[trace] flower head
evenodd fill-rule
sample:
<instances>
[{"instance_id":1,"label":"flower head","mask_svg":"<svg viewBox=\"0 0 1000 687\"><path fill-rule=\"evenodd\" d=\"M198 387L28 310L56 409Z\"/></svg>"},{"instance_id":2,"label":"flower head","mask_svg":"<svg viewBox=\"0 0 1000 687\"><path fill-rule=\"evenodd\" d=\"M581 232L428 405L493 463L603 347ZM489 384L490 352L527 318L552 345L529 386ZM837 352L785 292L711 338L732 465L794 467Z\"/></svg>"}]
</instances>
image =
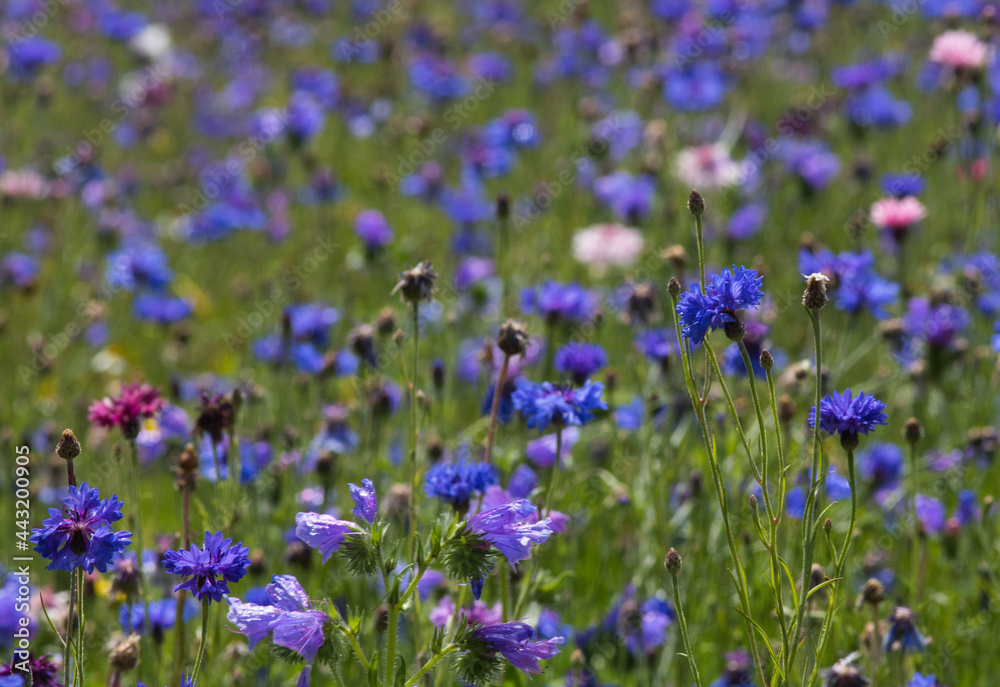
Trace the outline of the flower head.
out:
<instances>
[{"instance_id":1,"label":"flower head","mask_svg":"<svg viewBox=\"0 0 1000 687\"><path fill-rule=\"evenodd\" d=\"M524 521L537 510L526 498L508 502L470 517L466 523L472 530L482 535L485 540L490 542L505 556L512 566L529 556L531 543L540 544L545 542L552 533L550 518L532 523Z\"/></svg>"},{"instance_id":2,"label":"flower head","mask_svg":"<svg viewBox=\"0 0 1000 687\"><path fill-rule=\"evenodd\" d=\"M607 365L607 356L603 348L599 344L579 343L574 342L564 346L557 351L554 358L554 363L556 370L570 374L576 384L581 384L595 372Z\"/></svg>"},{"instance_id":3,"label":"flower head","mask_svg":"<svg viewBox=\"0 0 1000 687\"><path fill-rule=\"evenodd\" d=\"M527 420L527 427L532 428L537 427L541 433L551 422L559 427L570 425L584 425L592 419L594 410L607 409L607 404L602 399L603 383L587 381L577 389L560 387L548 382L537 384L520 376L516 383L516 388L511 397L513 405Z\"/></svg>"},{"instance_id":4,"label":"flower head","mask_svg":"<svg viewBox=\"0 0 1000 687\"><path fill-rule=\"evenodd\" d=\"M262 605L244 602L236 598L229 598L230 610L226 616L249 641L251 650L263 639L270 634L274 644L293 650L302 656L310 664L325 641L324 627L330 619L324 612L313 610L308 596L296 578L290 575L275 575L266 590L270 605Z\"/></svg>"},{"instance_id":5,"label":"flower head","mask_svg":"<svg viewBox=\"0 0 1000 687\"><path fill-rule=\"evenodd\" d=\"M478 649L484 653L494 652L502 654L513 666L529 674L541 674L540 660L552 658L560 652L558 647L565 640L560 636L545 640L534 640L534 631L532 627L522 622L509 622L477 627L472 633L473 641L481 646L472 649Z\"/></svg>"},{"instance_id":6,"label":"flower head","mask_svg":"<svg viewBox=\"0 0 1000 687\"><path fill-rule=\"evenodd\" d=\"M853 664L857 657L856 653L837 661L832 667L822 672L825 679L825 687L866 687L869 683L868 679L861 674L860 669Z\"/></svg>"},{"instance_id":7,"label":"flower head","mask_svg":"<svg viewBox=\"0 0 1000 687\"><path fill-rule=\"evenodd\" d=\"M433 466L428 472L425 479L425 492L427 496L440 498L454 507L461 509L466 508L474 494L481 494L490 486L498 483L499 478L495 467L489 464L472 461L467 461L462 457L455 461L443 461Z\"/></svg>"},{"instance_id":8,"label":"flower head","mask_svg":"<svg viewBox=\"0 0 1000 687\"><path fill-rule=\"evenodd\" d=\"M595 225L582 229L575 234L572 241L572 256L580 263L598 268L617 267L627 267L633 264L642 252L644 242L642 234L639 230L616 223Z\"/></svg>"},{"instance_id":9,"label":"flower head","mask_svg":"<svg viewBox=\"0 0 1000 687\"><path fill-rule=\"evenodd\" d=\"M857 434L867 434L878 426L887 424L887 417L884 412L885 404L862 391L854 398L849 388L842 393L835 392L822 398L819 416L819 427L831 434L840 433L844 442L846 437L856 439ZM809 425L814 428L816 411L814 406L809 415Z\"/></svg>"},{"instance_id":10,"label":"flower head","mask_svg":"<svg viewBox=\"0 0 1000 687\"><path fill-rule=\"evenodd\" d=\"M391 293L400 292L404 300L410 302L428 301L432 299L435 281L438 276L432 266L431 262L420 262L414 267L399 273L399 280Z\"/></svg>"},{"instance_id":11,"label":"flower head","mask_svg":"<svg viewBox=\"0 0 1000 687\"><path fill-rule=\"evenodd\" d=\"M928 56L930 61L954 69L979 69L984 65L990 48L978 39L974 34L959 30L950 30L940 35L935 38Z\"/></svg>"},{"instance_id":12,"label":"flower head","mask_svg":"<svg viewBox=\"0 0 1000 687\"><path fill-rule=\"evenodd\" d=\"M144 383L136 383L123 385L119 394L116 398L106 397L102 400L94 401L89 410L88 420L98 426L108 428L119 427L128 438L133 438L138 434L141 420L152 417L166 405L166 400L160 397L159 390Z\"/></svg>"},{"instance_id":13,"label":"flower head","mask_svg":"<svg viewBox=\"0 0 1000 687\"><path fill-rule=\"evenodd\" d=\"M0 665L0 685L6 686L7 684L18 685L22 683L14 682L8 683L3 678L14 676L23 678L24 674L20 667L26 662L31 679L29 683L35 687L61 687L62 683L59 678L59 667L46 656L37 656L30 653L26 661L19 660L17 664L11 663Z\"/></svg>"},{"instance_id":14,"label":"flower head","mask_svg":"<svg viewBox=\"0 0 1000 687\"><path fill-rule=\"evenodd\" d=\"M926 210L917 198L910 196L900 198L884 198L874 203L870 209L871 220L877 227L895 232L902 232L914 225L926 217Z\"/></svg>"},{"instance_id":15,"label":"flower head","mask_svg":"<svg viewBox=\"0 0 1000 687\"><path fill-rule=\"evenodd\" d=\"M203 547L192 544L189 550L169 550L164 554L163 563L166 572L187 578L173 590L187 589L199 600L221 601L224 595L229 593L229 583L235 583L244 577L250 564L248 555L249 549L240 543L233 545L232 539L224 539L221 531L214 534L206 532Z\"/></svg>"},{"instance_id":16,"label":"flower head","mask_svg":"<svg viewBox=\"0 0 1000 687\"><path fill-rule=\"evenodd\" d=\"M301 512L296 514L296 536L310 547L319 550L323 557L323 563L327 562L332 554L338 550L348 534L359 530L355 523L338 519L330 515L308 512Z\"/></svg>"},{"instance_id":17,"label":"flower head","mask_svg":"<svg viewBox=\"0 0 1000 687\"><path fill-rule=\"evenodd\" d=\"M726 268L719 274L713 275L704 292L696 282L692 284L689 291L682 293L676 311L679 317L683 335L696 345L700 344L708 333L732 323L737 323L736 311L758 307L763 297L761 289L762 279L755 270L735 266Z\"/></svg>"},{"instance_id":18,"label":"flower head","mask_svg":"<svg viewBox=\"0 0 1000 687\"><path fill-rule=\"evenodd\" d=\"M98 489L89 487L86 482L79 487L71 486L61 509L49 509L50 518L43 522L44 527L32 531L31 540L37 544L33 549L50 561L48 570L73 570L80 567L92 573L95 569L105 573L117 553L122 553L131 542L131 533L126 531L112 532L110 524L122 518L121 504L116 495L104 500L100 499Z\"/></svg>"},{"instance_id":19,"label":"flower head","mask_svg":"<svg viewBox=\"0 0 1000 687\"><path fill-rule=\"evenodd\" d=\"M371 524L373 523L378 511L377 498L375 490L372 481L367 478L363 478L361 487L349 483L350 493L356 505L352 512L355 516L364 520Z\"/></svg>"},{"instance_id":20,"label":"flower head","mask_svg":"<svg viewBox=\"0 0 1000 687\"><path fill-rule=\"evenodd\" d=\"M915 652L923 652L926 647L926 640L916 627L912 611L906 607L899 606L894 608L889 619L890 627L883 641L883 647L886 652L897 650Z\"/></svg>"},{"instance_id":21,"label":"flower head","mask_svg":"<svg viewBox=\"0 0 1000 687\"><path fill-rule=\"evenodd\" d=\"M596 305L594 295L586 289L575 283L563 284L551 281L547 281L536 289L530 288L523 289L521 293L521 309L526 313L536 314L549 322L574 321L583 321L592 315Z\"/></svg>"}]
</instances>

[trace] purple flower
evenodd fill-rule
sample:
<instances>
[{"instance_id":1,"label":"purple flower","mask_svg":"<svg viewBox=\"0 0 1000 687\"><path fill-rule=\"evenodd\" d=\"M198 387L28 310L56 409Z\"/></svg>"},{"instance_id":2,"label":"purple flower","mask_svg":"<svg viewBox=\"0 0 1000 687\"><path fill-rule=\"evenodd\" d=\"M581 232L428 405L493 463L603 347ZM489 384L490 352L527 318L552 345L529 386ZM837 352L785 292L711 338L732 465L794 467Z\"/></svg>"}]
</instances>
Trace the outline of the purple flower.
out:
<instances>
[{"instance_id":1,"label":"purple flower","mask_svg":"<svg viewBox=\"0 0 1000 687\"><path fill-rule=\"evenodd\" d=\"M356 234L362 241L369 252L374 253L388 245L393 240L394 234L383 214L377 210L362 210L354 220L354 230Z\"/></svg>"},{"instance_id":2,"label":"purple flower","mask_svg":"<svg viewBox=\"0 0 1000 687\"><path fill-rule=\"evenodd\" d=\"M753 203L744 206L735 211L727 223L727 236L732 240L741 240L750 238L758 233L767 217L767 206L763 203Z\"/></svg>"},{"instance_id":3,"label":"purple flower","mask_svg":"<svg viewBox=\"0 0 1000 687\"><path fill-rule=\"evenodd\" d=\"M131 533L127 531L112 532L110 525L123 517L121 511L122 502L115 496L105 500L100 499L98 489L90 488L85 481L80 487L70 486L61 509L50 509L48 519L43 522L44 527L32 530L31 541L37 545L33 549L51 562L46 569L71 571L82 566L89 574L95 571L105 572L117 553L122 553L131 542Z\"/></svg>"},{"instance_id":4,"label":"purple flower","mask_svg":"<svg viewBox=\"0 0 1000 687\"><path fill-rule=\"evenodd\" d=\"M40 69L46 65L56 62L61 57L62 51L57 44L39 37L29 37L11 43L8 49L9 68L12 75L18 79L32 79Z\"/></svg>"},{"instance_id":5,"label":"purple flower","mask_svg":"<svg viewBox=\"0 0 1000 687\"><path fill-rule=\"evenodd\" d=\"M243 602L236 598L229 598L230 610L226 616L249 641L251 651L257 643L271 634L274 644L293 650L302 656L307 663L312 663L325 640L324 627L329 620L328 614L313 610L308 596L296 578L290 575L275 575L266 589L270 604L264 605Z\"/></svg>"},{"instance_id":6,"label":"purple flower","mask_svg":"<svg viewBox=\"0 0 1000 687\"><path fill-rule=\"evenodd\" d=\"M957 337L971 322L971 318L966 310L960 306L944 303L933 305L925 298L911 298L908 303L908 310L903 319L904 330L914 339L925 341L933 347L950 349L954 344Z\"/></svg>"},{"instance_id":7,"label":"purple flower","mask_svg":"<svg viewBox=\"0 0 1000 687\"><path fill-rule=\"evenodd\" d=\"M666 363L670 356L678 353L678 345L671 331L664 328L646 330L637 335L634 344L637 350L641 351L646 358L662 365Z\"/></svg>"},{"instance_id":8,"label":"purple flower","mask_svg":"<svg viewBox=\"0 0 1000 687\"><path fill-rule=\"evenodd\" d=\"M358 531L358 527L355 523L338 519L330 515L308 512L298 512L295 517L296 525L295 535L309 546L320 551L323 556L323 562L326 563L334 552L338 551L347 534Z\"/></svg>"},{"instance_id":9,"label":"purple flower","mask_svg":"<svg viewBox=\"0 0 1000 687\"><path fill-rule=\"evenodd\" d=\"M165 553L163 559L163 567L169 573L188 578L174 587L174 591L187 588L198 600L222 601L222 596L229 593L229 583L235 583L244 577L250 564L248 555L249 549L240 543L233 545L232 539L224 539L221 531L214 534L206 532L202 548L193 543L189 550L170 550Z\"/></svg>"},{"instance_id":10,"label":"purple flower","mask_svg":"<svg viewBox=\"0 0 1000 687\"><path fill-rule=\"evenodd\" d=\"M375 490L372 481L367 478L363 478L361 488L353 484L349 484L350 491L352 498L355 502L356 506L352 511L355 516L364 520L371 524L373 523L378 511L377 499Z\"/></svg>"},{"instance_id":11,"label":"purple flower","mask_svg":"<svg viewBox=\"0 0 1000 687\"><path fill-rule=\"evenodd\" d=\"M964 489L959 494L959 499L954 516L960 524L967 525L980 519L982 515L982 511L977 504L975 492L970 489Z\"/></svg>"},{"instance_id":12,"label":"purple flower","mask_svg":"<svg viewBox=\"0 0 1000 687\"><path fill-rule=\"evenodd\" d=\"M584 321L591 316L595 309L596 304L594 296L586 289L575 283L562 284L548 280L536 289L527 288L521 291L521 308L524 313L535 314L549 322L571 321Z\"/></svg>"},{"instance_id":13,"label":"purple flower","mask_svg":"<svg viewBox=\"0 0 1000 687\"><path fill-rule=\"evenodd\" d=\"M926 183L923 177L918 173L901 173L899 174L886 174L881 177L881 187L884 193L899 198L907 196L915 196L920 194L925 190Z\"/></svg>"},{"instance_id":14,"label":"purple flower","mask_svg":"<svg viewBox=\"0 0 1000 687\"><path fill-rule=\"evenodd\" d=\"M523 522L537 510L526 498L509 502L470 517L466 523L472 530L481 534L485 540L491 542L507 559L513 566L518 562L529 557L531 543L540 544L545 542L552 533L550 518L533 523Z\"/></svg>"},{"instance_id":15,"label":"purple flower","mask_svg":"<svg viewBox=\"0 0 1000 687\"><path fill-rule=\"evenodd\" d=\"M296 144L300 144L314 137L323 130L325 117L323 109L312 94L304 91L297 91L292 94L286 111L287 123L287 131L292 141Z\"/></svg>"},{"instance_id":16,"label":"purple flower","mask_svg":"<svg viewBox=\"0 0 1000 687\"><path fill-rule=\"evenodd\" d=\"M513 666L529 674L541 674L539 660L552 658L559 653L558 645L562 644L564 640L561 636L546 640L533 640L534 632L529 625L519 622L509 622L484 626L474 629L473 634L475 638L485 643L489 650L501 653Z\"/></svg>"},{"instance_id":17,"label":"purple flower","mask_svg":"<svg viewBox=\"0 0 1000 687\"><path fill-rule=\"evenodd\" d=\"M883 647L886 652L895 650L915 652L923 652L926 647L926 641L920 632L916 628L912 611L906 607L895 607L889 619L890 627L883 641Z\"/></svg>"},{"instance_id":18,"label":"purple flower","mask_svg":"<svg viewBox=\"0 0 1000 687\"><path fill-rule=\"evenodd\" d=\"M945 508L942 502L932 497L922 494L917 494L914 500L914 505L917 519L922 530L929 535L935 535L944 530L946 523L946 519Z\"/></svg>"},{"instance_id":19,"label":"purple flower","mask_svg":"<svg viewBox=\"0 0 1000 687\"><path fill-rule=\"evenodd\" d=\"M88 420L97 426L107 428L117 427L127 432L133 430L137 433L141 419L153 417L166 405L166 401L160 397L159 390L146 384L135 383L122 386L119 396L112 398L108 397L93 402L89 409Z\"/></svg>"},{"instance_id":20,"label":"purple flower","mask_svg":"<svg viewBox=\"0 0 1000 687\"><path fill-rule=\"evenodd\" d=\"M842 393L835 392L824 397L821 402L819 423L820 428L832 435L838 432L842 435L855 436L859 433L866 435L878 426L887 424L887 415L883 412L885 404L864 392L859 393L856 397L852 397L852 391L848 388ZM810 411L809 420L810 427L815 427L815 407Z\"/></svg>"},{"instance_id":21,"label":"purple flower","mask_svg":"<svg viewBox=\"0 0 1000 687\"><path fill-rule=\"evenodd\" d=\"M561 347L556 353L554 359L555 370L570 374L577 385L581 384L596 371L604 367L607 363L607 356L603 348L599 344L580 343L574 342Z\"/></svg>"},{"instance_id":22,"label":"purple flower","mask_svg":"<svg viewBox=\"0 0 1000 687\"><path fill-rule=\"evenodd\" d=\"M552 467L556 462L556 453L557 437L555 433L551 433L528 442L525 451L525 457L537 466L545 468ZM560 463L571 454L573 447L579 437L579 430L574 427L567 427L562 432L562 441Z\"/></svg>"},{"instance_id":23,"label":"purple flower","mask_svg":"<svg viewBox=\"0 0 1000 687\"><path fill-rule=\"evenodd\" d=\"M163 294L154 293L137 296L133 304L133 315L139 320L152 322L164 325L174 323L190 316L193 311L191 304L186 300L182 298L171 297Z\"/></svg>"},{"instance_id":24,"label":"purple flower","mask_svg":"<svg viewBox=\"0 0 1000 687\"><path fill-rule=\"evenodd\" d=\"M25 660L22 655L17 657L17 663L7 663L0 666L0 687L19 687L23 685L30 684L36 687L62 687L62 683L59 677L59 667L45 656L35 656L32 652ZM26 663L30 679L30 683L24 683L22 665Z\"/></svg>"},{"instance_id":25,"label":"purple flower","mask_svg":"<svg viewBox=\"0 0 1000 687\"><path fill-rule=\"evenodd\" d=\"M875 490L892 489L898 485L901 477L904 460L903 450L894 444L882 443L874 443L867 447L859 453L858 457L860 473L863 478L870 481Z\"/></svg>"},{"instance_id":26,"label":"purple flower","mask_svg":"<svg viewBox=\"0 0 1000 687\"><path fill-rule=\"evenodd\" d=\"M519 376L512 398L513 405L527 420L527 427L532 428L537 427L540 433L551 423L559 427L570 425L584 425L592 419L594 410L607 409L607 404L601 398L604 387L602 383L587 381L578 389L558 387L549 382L537 384Z\"/></svg>"}]
</instances>

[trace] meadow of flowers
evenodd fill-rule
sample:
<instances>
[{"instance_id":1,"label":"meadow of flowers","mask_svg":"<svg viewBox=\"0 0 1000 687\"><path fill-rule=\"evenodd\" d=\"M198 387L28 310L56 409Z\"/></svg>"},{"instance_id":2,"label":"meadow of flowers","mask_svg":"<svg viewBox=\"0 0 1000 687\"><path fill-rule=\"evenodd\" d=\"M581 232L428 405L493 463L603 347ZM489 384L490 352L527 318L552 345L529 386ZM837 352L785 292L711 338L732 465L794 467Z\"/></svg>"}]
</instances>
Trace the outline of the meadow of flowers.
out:
<instances>
[{"instance_id":1,"label":"meadow of flowers","mask_svg":"<svg viewBox=\"0 0 1000 687\"><path fill-rule=\"evenodd\" d=\"M0 687L108 687L554 685L568 687L986 687L1000 676L1000 536L998 532L1000 293L997 153L1000 129L1000 3L991 0L236 0L8 0L0 6L0 507Z\"/></svg>"}]
</instances>

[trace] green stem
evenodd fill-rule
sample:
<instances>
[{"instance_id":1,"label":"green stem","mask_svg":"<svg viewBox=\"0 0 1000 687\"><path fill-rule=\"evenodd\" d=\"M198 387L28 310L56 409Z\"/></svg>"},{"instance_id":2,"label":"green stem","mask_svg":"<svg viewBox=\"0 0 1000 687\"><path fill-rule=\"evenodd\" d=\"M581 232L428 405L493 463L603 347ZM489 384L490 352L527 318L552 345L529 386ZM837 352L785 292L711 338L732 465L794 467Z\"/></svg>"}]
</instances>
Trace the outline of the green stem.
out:
<instances>
[{"instance_id":1,"label":"green stem","mask_svg":"<svg viewBox=\"0 0 1000 687\"><path fill-rule=\"evenodd\" d=\"M80 687L85 687L84 663L85 657L84 644L85 624L84 601L84 571L82 566L75 571L78 577L77 586L78 600L77 598L78 611L77 660L76 664Z\"/></svg>"},{"instance_id":2,"label":"green stem","mask_svg":"<svg viewBox=\"0 0 1000 687\"><path fill-rule=\"evenodd\" d=\"M398 630L399 608L397 604L390 604L389 608L387 636L386 663L386 670L384 683L385 687L390 687L395 684L396 647Z\"/></svg>"},{"instance_id":3,"label":"green stem","mask_svg":"<svg viewBox=\"0 0 1000 687\"><path fill-rule=\"evenodd\" d=\"M348 640L356 656L366 672L370 669L370 664L359 644L356 637L347 626L343 624L339 626L341 631Z\"/></svg>"},{"instance_id":4,"label":"green stem","mask_svg":"<svg viewBox=\"0 0 1000 687\"><path fill-rule=\"evenodd\" d=\"M415 536L417 527L416 518L417 474L417 462L416 458L418 437L417 410L417 397L419 374L419 301L412 301L413 354L413 366L411 374L410 415L411 442L409 460L409 480L410 484L408 548L410 562L414 562L416 540Z\"/></svg>"},{"instance_id":5,"label":"green stem","mask_svg":"<svg viewBox=\"0 0 1000 687\"><path fill-rule=\"evenodd\" d=\"M697 248L700 277L700 289L705 290L706 278L704 253L703 230L701 216L696 214L695 218L696 226L696 232Z\"/></svg>"},{"instance_id":6,"label":"green stem","mask_svg":"<svg viewBox=\"0 0 1000 687\"><path fill-rule=\"evenodd\" d=\"M801 633L805 615L807 590L815 541L815 516L821 454L820 429L818 419L822 397L822 338L821 321L819 311L808 310L812 325L814 344L814 406L817 417L814 421L813 436L813 450L810 480L810 486L802 521L802 566L800 578L800 586L801 592L795 620L791 630L797 634ZM792 641L789 652L786 656L785 674L790 676L799 641Z\"/></svg>"},{"instance_id":7,"label":"green stem","mask_svg":"<svg viewBox=\"0 0 1000 687\"><path fill-rule=\"evenodd\" d=\"M851 513L849 527L843 545L835 563L834 578L838 580L827 587L829 598L828 602L830 610L837 607L837 597L843 576L847 557L857 520L857 486L855 472L855 461L853 449L848 449L848 459L849 482L851 491ZM832 612L828 612L822 625L819 641L816 650L813 671L808 685L815 685L819 678L820 664L831 633L833 616ZM802 597L806 596L805 590Z\"/></svg>"},{"instance_id":8,"label":"green stem","mask_svg":"<svg viewBox=\"0 0 1000 687\"><path fill-rule=\"evenodd\" d=\"M404 687L412 687L442 659L459 648L454 644L450 644L437 654L430 659L405 683Z\"/></svg>"},{"instance_id":9,"label":"green stem","mask_svg":"<svg viewBox=\"0 0 1000 687\"><path fill-rule=\"evenodd\" d=\"M494 390L491 408L487 440L485 459L485 463L490 464L492 457L498 413L499 406L503 388L509 365L510 355L505 353L497 378Z\"/></svg>"},{"instance_id":10,"label":"green stem","mask_svg":"<svg viewBox=\"0 0 1000 687\"><path fill-rule=\"evenodd\" d=\"M696 687L703 687L700 676L690 643L687 625L680 597L678 579L677 573L671 573L673 585L673 593L678 622L679 630L688 662Z\"/></svg>"},{"instance_id":11,"label":"green stem","mask_svg":"<svg viewBox=\"0 0 1000 687\"><path fill-rule=\"evenodd\" d=\"M911 587L914 600L913 605L916 606L919 602L919 582L920 530L920 526L916 510L916 498L919 487L916 442L910 442L909 458L910 462L910 497L908 506L913 522L912 568L911 573Z\"/></svg>"},{"instance_id":12,"label":"green stem","mask_svg":"<svg viewBox=\"0 0 1000 687\"><path fill-rule=\"evenodd\" d=\"M552 501L557 482L561 458L562 446L562 428L560 427L556 433L556 448L555 459L553 465L543 510L540 517L542 520L550 513Z\"/></svg>"},{"instance_id":13,"label":"green stem","mask_svg":"<svg viewBox=\"0 0 1000 687\"><path fill-rule=\"evenodd\" d=\"M208 636L208 631L209 611L211 600L206 597L202 602L202 617L201 638L194 668L191 677L191 681L193 685L197 685L197 679L202 668L205 652Z\"/></svg>"},{"instance_id":14,"label":"green stem","mask_svg":"<svg viewBox=\"0 0 1000 687\"><path fill-rule=\"evenodd\" d=\"M71 662L70 658L71 648L74 658L76 655L76 648L73 629L74 611L76 600L77 575L75 571L71 573L70 588L68 607L68 613L66 623L66 638L67 649L63 664L63 684L69 686L70 684L70 668Z\"/></svg>"}]
</instances>

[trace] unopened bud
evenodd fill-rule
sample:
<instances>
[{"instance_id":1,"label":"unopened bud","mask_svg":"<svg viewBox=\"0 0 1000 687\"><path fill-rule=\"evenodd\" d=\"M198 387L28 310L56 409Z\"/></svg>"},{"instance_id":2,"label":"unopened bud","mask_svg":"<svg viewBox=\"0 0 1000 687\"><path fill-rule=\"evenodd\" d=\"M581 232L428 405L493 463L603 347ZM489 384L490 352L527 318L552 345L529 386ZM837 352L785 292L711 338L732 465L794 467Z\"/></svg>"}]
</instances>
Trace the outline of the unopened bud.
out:
<instances>
[{"instance_id":1,"label":"unopened bud","mask_svg":"<svg viewBox=\"0 0 1000 687\"><path fill-rule=\"evenodd\" d=\"M877 579L871 578L864 583L861 589L861 596L864 602L874 606L878 605L885 598L885 590L884 585Z\"/></svg>"},{"instance_id":2,"label":"unopened bud","mask_svg":"<svg viewBox=\"0 0 1000 687\"><path fill-rule=\"evenodd\" d=\"M774 363L774 359L772 354L766 349L761 353L759 362L762 368L766 371L772 370Z\"/></svg>"},{"instance_id":3,"label":"unopened bud","mask_svg":"<svg viewBox=\"0 0 1000 687\"><path fill-rule=\"evenodd\" d=\"M505 355L512 356L524 354L527 348L529 339L526 330L526 324L511 319L507 319L501 326L498 333L496 342L498 347Z\"/></svg>"},{"instance_id":4,"label":"unopened bud","mask_svg":"<svg viewBox=\"0 0 1000 687\"><path fill-rule=\"evenodd\" d=\"M666 569L670 574L675 576L679 573L682 564L682 560L678 552L674 548L670 548L665 557L664 564Z\"/></svg>"},{"instance_id":5,"label":"unopened bud","mask_svg":"<svg viewBox=\"0 0 1000 687\"><path fill-rule=\"evenodd\" d=\"M912 417L906 421L904 428L904 436L907 442L914 444L919 441L923 433L921 423L916 418Z\"/></svg>"},{"instance_id":6,"label":"unopened bud","mask_svg":"<svg viewBox=\"0 0 1000 687\"><path fill-rule=\"evenodd\" d=\"M671 277L668 283L667 288L668 292L672 298L676 298L680 295L681 287L680 283L676 277Z\"/></svg>"},{"instance_id":7,"label":"unopened bud","mask_svg":"<svg viewBox=\"0 0 1000 687\"><path fill-rule=\"evenodd\" d=\"M814 273L806 277L806 287L803 294L802 303L804 307L811 311L816 312L822 309L828 301L827 288L829 281L828 277L820 273Z\"/></svg>"},{"instance_id":8,"label":"unopened bud","mask_svg":"<svg viewBox=\"0 0 1000 687\"><path fill-rule=\"evenodd\" d=\"M697 190L692 190L689 197L687 206L692 215L699 217L704 213L705 207L705 202L703 197Z\"/></svg>"},{"instance_id":9,"label":"unopened bud","mask_svg":"<svg viewBox=\"0 0 1000 687\"><path fill-rule=\"evenodd\" d=\"M55 452L60 458L69 461L74 459L80 455L82 451L82 446L71 429L66 429L62 434L61 438L56 447Z\"/></svg>"}]
</instances>

